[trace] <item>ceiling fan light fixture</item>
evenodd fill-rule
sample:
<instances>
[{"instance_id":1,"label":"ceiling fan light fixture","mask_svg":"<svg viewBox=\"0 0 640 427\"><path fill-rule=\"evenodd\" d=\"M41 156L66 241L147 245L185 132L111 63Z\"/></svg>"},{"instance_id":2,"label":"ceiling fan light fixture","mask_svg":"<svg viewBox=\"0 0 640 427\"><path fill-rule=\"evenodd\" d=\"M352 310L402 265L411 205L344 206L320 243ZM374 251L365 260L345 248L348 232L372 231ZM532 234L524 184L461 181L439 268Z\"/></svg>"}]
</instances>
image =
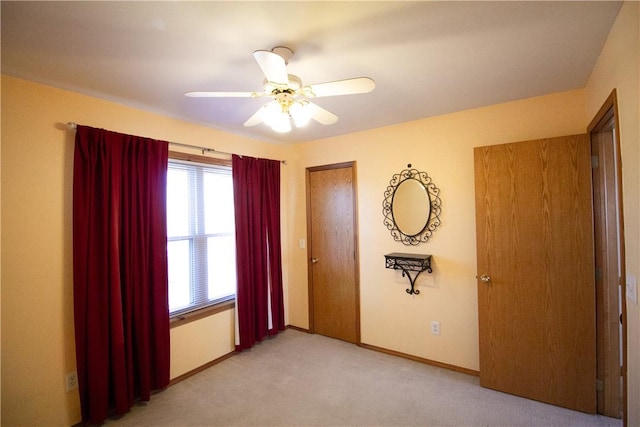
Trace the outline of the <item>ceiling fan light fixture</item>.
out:
<instances>
[{"instance_id":1,"label":"ceiling fan light fixture","mask_svg":"<svg viewBox=\"0 0 640 427\"><path fill-rule=\"evenodd\" d=\"M298 128L306 126L310 121L313 113L308 102L304 100L292 101L291 98L283 98L267 104L261 110L260 119L273 130L280 133L286 133L292 131L292 126L291 121Z\"/></svg>"},{"instance_id":2,"label":"ceiling fan light fixture","mask_svg":"<svg viewBox=\"0 0 640 427\"><path fill-rule=\"evenodd\" d=\"M291 126L289 112L279 102L275 101L265 105L261 110L261 120L274 131L280 133L286 133L291 131Z\"/></svg>"},{"instance_id":3,"label":"ceiling fan light fixture","mask_svg":"<svg viewBox=\"0 0 640 427\"><path fill-rule=\"evenodd\" d=\"M289 113L293 120L296 127L300 128L305 126L311 121L312 112L308 106L308 102L301 101L297 101L291 105L289 109Z\"/></svg>"},{"instance_id":4,"label":"ceiling fan light fixture","mask_svg":"<svg viewBox=\"0 0 640 427\"><path fill-rule=\"evenodd\" d=\"M288 112L281 103L275 101L262 106L260 117L263 122L277 132L282 133L291 132L291 126Z\"/></svg>"},{"instance_id":5,"label":"ceiling fan light fixture","mask_svg":"<svg viewBox=\"0 0 640 427\"><path fill-rule=\"evenodd\" d=\"M260 111L260 115L261 119L264 123L269 124L276 120L276 116L282 112L279 102L271 102L264 105Z\"/></svg>"},{"instance_id":6,"label":"ceiling fan light fixture","mask_svg":"<svg viewBox=\"0 0 640 427\"><path fill-rule=\"evenodd\" d=\"M291 127L290 118L288 114L284 113L279 113L270 124L271 129L279 133L287 133L291 131Z\"/></svg>"}]
</instances>

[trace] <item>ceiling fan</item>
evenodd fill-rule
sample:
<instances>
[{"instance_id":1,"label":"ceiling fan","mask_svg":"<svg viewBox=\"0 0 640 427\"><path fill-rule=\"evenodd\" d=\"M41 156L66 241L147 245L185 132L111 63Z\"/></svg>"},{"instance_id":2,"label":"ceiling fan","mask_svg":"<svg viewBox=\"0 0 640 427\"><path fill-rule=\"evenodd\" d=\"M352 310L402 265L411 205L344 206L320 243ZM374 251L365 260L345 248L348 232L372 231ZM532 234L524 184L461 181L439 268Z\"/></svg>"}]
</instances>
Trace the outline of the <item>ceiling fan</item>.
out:
<instances>
[{"instance_id":1,"label":"ceiling fan","mask_svg":"<svg viewBox=\"0 0 640 427\"><path fill-rule=\"evenodd\" d=\"M311 98L366 93L371 92L375 87L375 83L371 78L365 77L353 78L304 86L301 79L297 76L288 74L286 67L294 52L290 49L279 45L270 51L264 50L256 50L253 55L265 76L262 92L206 92L200 91L188 92L184 95L191 97L249 97L253 98L270 97L274 100L264 105L244 123L244 126L255 126L261 123L265 123L277 132L289 132L291 128L291 121L297 127L304 126L312 119L324 125L329 125L335 123L339 117L309 100Z\"/></svg>"}]
</instances>

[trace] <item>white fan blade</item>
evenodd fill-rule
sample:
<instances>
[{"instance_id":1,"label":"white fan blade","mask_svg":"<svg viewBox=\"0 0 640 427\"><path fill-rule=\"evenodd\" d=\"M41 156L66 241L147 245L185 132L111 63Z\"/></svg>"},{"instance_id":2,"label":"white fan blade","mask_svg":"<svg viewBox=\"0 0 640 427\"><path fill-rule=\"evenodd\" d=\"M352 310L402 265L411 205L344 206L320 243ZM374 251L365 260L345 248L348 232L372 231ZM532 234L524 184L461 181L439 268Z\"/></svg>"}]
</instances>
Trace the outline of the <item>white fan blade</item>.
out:
<instances>
[{"instance_id":1,"label":"white fan blade","mask_svg":"<svg viewBox=\"0 0 640 427\"><path fill-rule=\"evenodd\" d=\"M245 127L250 127L255 126L261 123L262 121L262 111L264 107L265 106L263 106L247 120L244 124Z\"/></svg>"},{"instance_id":2,"label":"white fan blade","mask_svg":"<svg viewBox=\"0 0 640 427\"><path fill-rule=\"evenodd\" d=\"M258 63L267 80L271 82L286 85L288 84L288 75L284 58L277 54L271 51L258 50L254 52L254 57Z\"/></svg>"},{"instance_id":3,"label":"white fan blade","mask_svg":"<svg viewBox=\"0 0 640 427\"><path fill-rule=\"evenodd\" d=\"M198 91L186 92L184 96L191 97L210 97L214 98L221 97L258 97L263 95L255 92L216 92Z\"/></svg>"},{"instance_id":4,"label":"white fan blade","mask_svg":"<svg viewBox=\"0 0 640 427\"><path fill-rule=\"evenodd\" d=\"M371 92L375 87L375 83L372 79L365 77L358 78L355 78L317 84L308 86L302 89L301 92L306 95L310 92L310 96L321 97L366 93Z\"/></svg>"},{"instance_id":5,"label":"white fan blade","mask_svg":"<svg viewBox=\"0 0 640 427\"><path fill-rule=\"evenodd\" d=\"M338 120L338 116L319 106L313 103L309 102L306 108L309 108L311 111L311 118L324 125L330 125L336 123Z\"/></svg>"}]
</instances>

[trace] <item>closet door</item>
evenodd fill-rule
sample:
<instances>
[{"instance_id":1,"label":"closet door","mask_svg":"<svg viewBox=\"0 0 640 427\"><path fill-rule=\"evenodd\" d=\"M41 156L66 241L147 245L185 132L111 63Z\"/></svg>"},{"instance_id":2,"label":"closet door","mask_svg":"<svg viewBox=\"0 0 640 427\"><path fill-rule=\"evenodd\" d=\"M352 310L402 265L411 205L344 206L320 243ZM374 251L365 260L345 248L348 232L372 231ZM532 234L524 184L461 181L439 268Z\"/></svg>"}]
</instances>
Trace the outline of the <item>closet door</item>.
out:
<instances>
[{"instance_id":1,"label":"closet door","mask_svg":"<svg viewBox=\"0 0 640 427\"><path fill-rule=\"evenodd\" d=\"M590 142L587 135L572 136L483 147L474 149L475 167L480 363L480 381L482 386L564 407L590 413L596 412L596 338L593 228L592 223Z\"/></svg>"},{"instance_id":2,"label":"closet door","mask_svg":"<svg viewBox=\"0 0 640 427\"><path fill-rule=\"evenodd\" d=\"M308 253L310 312L310 328L311 332L355 343L359 343L359 302L357 256L355 179L355 163L307 168L307 212L309 248Z\"/></svg>"}]
</instances>

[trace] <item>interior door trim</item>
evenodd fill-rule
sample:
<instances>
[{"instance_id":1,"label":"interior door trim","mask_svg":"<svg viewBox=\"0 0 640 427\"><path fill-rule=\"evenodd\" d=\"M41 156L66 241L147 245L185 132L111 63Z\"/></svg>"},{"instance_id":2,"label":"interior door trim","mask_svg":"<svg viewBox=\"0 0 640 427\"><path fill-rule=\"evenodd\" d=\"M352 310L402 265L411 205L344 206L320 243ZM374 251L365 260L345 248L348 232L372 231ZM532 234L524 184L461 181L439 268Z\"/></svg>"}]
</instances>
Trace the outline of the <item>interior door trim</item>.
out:
<instances>
[{"instance_id":1,"label":"interior door trim","mask_svg":"<svg viewBox=\"0 0 640 427\"><path fill-rule=\"evenodd\" d=\"M623 194L622 167L622 159L620 137L619 113L617 99L617 90L614 88L588 126L587 131L591 139L592 132L597 131L599 127L607 121L613 116L616 136L615 143L616 168L618 212L619 240L621 288L622 343L622 370L621 375L623 379L622 396L623 418L623 425L627 426L627 415L628 411L627 392L628 387L627 374L627 321L626 298L626 260L625 255Z\"/></svg>"}]
</instances>

